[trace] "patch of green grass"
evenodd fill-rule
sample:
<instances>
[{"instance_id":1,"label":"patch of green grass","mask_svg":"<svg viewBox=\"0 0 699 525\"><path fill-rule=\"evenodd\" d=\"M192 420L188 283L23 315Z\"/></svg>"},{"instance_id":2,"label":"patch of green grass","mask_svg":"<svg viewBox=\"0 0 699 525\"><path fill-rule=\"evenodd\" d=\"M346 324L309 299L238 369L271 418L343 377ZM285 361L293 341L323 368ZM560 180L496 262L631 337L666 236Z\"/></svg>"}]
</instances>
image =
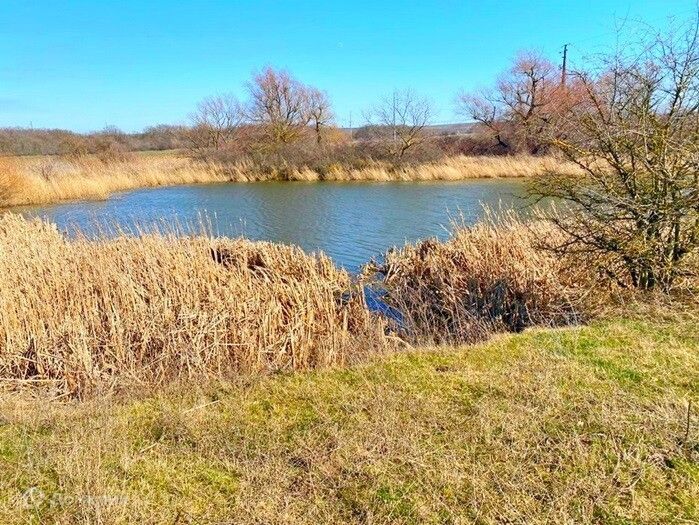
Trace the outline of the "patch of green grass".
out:
<instances>
[{"instance_id":1,"label":"patch of green grass","mask_svg":"<svg viewBox=\"0 0 699 525\"><path fill-rule=\"evenodd\" d=\"M405 352L352 368L273 376L239 384L180 385L144 398L74 403L47 403L9 394L2 399L0 417L0 522L203 523L459 523L546 522L663 523L699 520L699 346L695 317L679 315L644 319L616 319L568 329L531 331L496 338L482 345ZM23 505L21 494L31 486L60 497L35 507ZM687 428L688 401L695 403Z\"/></svg>"}]
</instances>

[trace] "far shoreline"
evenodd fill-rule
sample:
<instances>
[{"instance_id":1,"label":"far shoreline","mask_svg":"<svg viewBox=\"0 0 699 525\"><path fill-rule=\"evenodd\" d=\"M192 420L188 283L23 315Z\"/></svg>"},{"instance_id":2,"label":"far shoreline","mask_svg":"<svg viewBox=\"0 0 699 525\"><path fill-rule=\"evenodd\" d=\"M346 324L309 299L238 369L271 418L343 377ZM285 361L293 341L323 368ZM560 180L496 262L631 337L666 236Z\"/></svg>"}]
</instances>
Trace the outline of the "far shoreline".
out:
<instances>
[{"instance_id":1,"label":"far shoreline","mask_svg":"<svg viewBox=\"0 0 699 525\"><path fill-rule=\"evenodd\" d=\"M520 179L537 177L552 171L571 171L570 166L552 157L536 157L527 155L505 156L455 156L432 162L396 167L377 161L364 168L358 169L336 165L323 174L308 168L275 170L263 172L250 165L240 164L225 165L220 163L198 161L181 154L178 150L137 152L120 161L104 162L91 154L74 160L58 156L0 157L0 210L8 210L16 207L55 204L67 202L106 200L116 193L138 189L218 183L292 182L383 183L457 182L480 179Z\"/></svg>"}]
</instances>

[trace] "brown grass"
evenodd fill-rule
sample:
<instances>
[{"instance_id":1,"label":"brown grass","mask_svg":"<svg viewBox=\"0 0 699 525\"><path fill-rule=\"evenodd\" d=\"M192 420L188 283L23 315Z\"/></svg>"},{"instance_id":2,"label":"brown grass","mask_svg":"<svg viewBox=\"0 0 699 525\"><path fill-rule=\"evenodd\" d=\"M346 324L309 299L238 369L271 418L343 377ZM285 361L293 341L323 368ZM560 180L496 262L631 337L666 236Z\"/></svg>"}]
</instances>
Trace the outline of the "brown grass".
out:
<instances>
[{"instance_id":1,"label":"brown grass","mask_svg":"<svg viewBox=\"0 0 699 525\"><path fill-rule=\"evenodd\" d=\"M186 184L220 182L247 182L277 180L300 181L426 181L437 180L452 181L488 177L527 177L540 175L550 170L572 169L553 159L523 156L515 157L469 157L461 156L423 165L396 167L376 161L362 169L352 169L337 163L323 173L304 168L262 172L252 163L242 162L232 165L194 161L175 152L130 154L124 160L106 162L94 156L87 156L76 159L43 156L22 158L0 157L0 207L89 199L104 199L116 192L139 188Z\"/></svg>"},{"instance_id":2,"label":"brown grass","mask_svg":"<svg viewBox=\"0 0 699 525\"><path fill-rule=\"evenodd\" d=\"M185 158L172 153L131 155L124 162L106 162L90 156L72 160L45 156L20 158L0 157L0 174L9 173L13 176L4 184L5 190L0 190L0 206L8 207L20 205L39 204L76 200L98 200L105 199L115 192L147 187L227 181L228 177L219 171L201 169Z\"/></svg>"},{"instance_id":3,"label":"brown grass","mask_svg":"<svg viewBox=\"0 0 699 525\"><path fill-rule=\"evenodd\" d=\"M325 367L354 361L387 347L396 338L384 335L384 321L367 310L362 293L344 270L339 270L323 255L309 256L297 248L249 241L155 233L98 240L67 240L51 224L6 213L0 222L0 378L18 384L48 384L63 392L81 395L97 389L134 383L158 385L170 380L205 376L228 377L234 374ZM579 322L587 311L583 299L592 287L584 270L574 273L560 260L535 248L534 240L553 233L539 223L525 224L510 215L496 225L491 221L472 228L456 227L452 239L445 243L428 241L391 252L370 285L386 291L386 303L399 311L402 321L393 327L401 337L420 342L472 342L501 331L519 331L531 325L555 326Z\"/></svg>"},{"instance_id":4,"label":"brown grass","mask_svg":"<svg viewBox=\"0 0 699 525\"><path fill-rule=\"evenodd\" d=\"M0 217L0 379L17 384L47 384L64 393L83 394L94 389L142 383L161 384L174 379L214 376L223 377L236 373L300 369L345 364L382 347L383 324L366 311L361 294L345 295L351 288L349 274L336 268L325 255L308 256L297 248L242 240L212 240L204 236L182 238L161 234L93 241L82 239L67 241L51 224L7 214Z\"/></svg>"}]
</instances>

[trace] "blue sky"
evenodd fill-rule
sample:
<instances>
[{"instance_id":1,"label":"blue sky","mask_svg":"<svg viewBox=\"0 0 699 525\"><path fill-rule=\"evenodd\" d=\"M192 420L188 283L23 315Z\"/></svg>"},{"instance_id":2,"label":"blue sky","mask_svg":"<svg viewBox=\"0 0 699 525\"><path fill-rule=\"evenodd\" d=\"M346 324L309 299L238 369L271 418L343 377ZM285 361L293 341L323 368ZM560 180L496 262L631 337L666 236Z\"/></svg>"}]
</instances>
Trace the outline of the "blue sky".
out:
<instances>
[{"instance_id":1,"label":"blue sky","mask_svg":"<svg viewBox=\"0 0 699 525\"><path fill-rule=\"evenodd\" d=\"M603 0L571 1L553 0L315 1L154 1L140 0L102 1L0 0L0 126L57 127L89 132L112 124L130 132L155 123L183 123L199 99L213 93L232 92L244 97L244 85L253 71L267 64L286 68L301 80L328 91L341 124L346 125L351 112L355 125L365 109L394 88L410 87L432 99L439 111L438 121L454 122L453 103L456 92L489 84L519 49L534 48L559 61L562 43L571 42L570 57L574 62L614 42L614 27L622 18L641 19L660 27L671 15L687 19L696 9L696 0Z\"/></svg>"}]
</instances>

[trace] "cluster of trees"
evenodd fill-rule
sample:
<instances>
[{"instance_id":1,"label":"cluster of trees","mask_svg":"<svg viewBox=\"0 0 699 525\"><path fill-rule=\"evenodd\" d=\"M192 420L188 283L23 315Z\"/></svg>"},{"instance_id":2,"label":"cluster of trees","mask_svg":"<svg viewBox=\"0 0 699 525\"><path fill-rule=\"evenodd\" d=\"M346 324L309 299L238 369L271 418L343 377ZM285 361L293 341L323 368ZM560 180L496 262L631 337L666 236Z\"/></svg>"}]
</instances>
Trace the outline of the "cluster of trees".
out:
<instances>
[{"instance_id":1,"label":"cluster of trees","mask_svg":"<svg viewBox=\"0 0 699 525\"><path fill-rule=\"evenodd\" d=\"M419 155L429 136L428 127L434 114L431 102L410 90L398 91L383 99L365 115L367 124L358 130L342 130L337 126L334 113L327 93L294 78L289 72L268 67L253 76L247 85L247 100L242 102L232 95L221 95L205 98L191 116L190 148L199 156L233 157L244 155L258 158L272 155L285 162L307 161L329 156L346 161L348 157L383 158L399 161Z\"/></svg>"},{"instance_id":2,"label":"cluster of trees","mask_svg":"<svg viewBox=\"0 0 699 525\"><path fill-rule=\"evenodd\" d=\"M189 128L185 126L167 125L157 125L136 133L127 134L115 127L109 126L98 132L82 134L66 130L54 129L0 128L0 154L9 155L55 155L78 156L84 154L98 154L105 151L138 151L163 150L185 148L189 142Z\"/></svg>"},{"instance_id":3,"label":"cluster of trees","mask_svg":"<svg viewBox=\"0 0 699 525\"><path fill-rule=\"evenodd\" d=\"M549 60L538 53L529 51L520 53L515 59L513 65L497 79L495 86L474 92L461 93L457 100L457 110L466 118L479 123L481 131L489 136L501 153L513 153L524 152L536 155L551 150L550 133L566 119L569 111L584 99L584 91L573 75L570 78Z\"/></svg>"},{"instance_id":4,"label":"cluster of trees","mask_svg":"<svg viewBox=\"0 0 699 525\"><path fill-rule=\"evenodd\" d=\"M537 197L554 197L570 206L569 211L548 218L566 234L566 243L549 249L588 256L601 270L625 286L669 289L685 272L695 271L698 266L685 264L699 249L699 19L675 34L646 34L639 44L620 46L618 51L591 60L586 68L563 72L543 56L532 52L521 53L491 88L458 96L458 108L465 117L477 123L476 141L484 152L506 154L525 152L532 154L554 153L579 167L578 175L551 174L532 183L531 192ZM267 69L253 78L248 87L249 98L244 104L229 96L204 100L192 120L200 135L196 148L226 149L232 143L248 152L283 151L288 160L289 146L302 145L325 151L334 147L332 158L339 159L338 144L349 144L342 133L333 133L333 112L325 93L296 81L289 73ZM426 151L459 152L459 139L445 140L427 132L434 113L430 102L409 90L387 96L366 115L367 126L355 132L351 147L355 154L401 161L406 158L423 158Z\"/></svg>"}]
</instances>

